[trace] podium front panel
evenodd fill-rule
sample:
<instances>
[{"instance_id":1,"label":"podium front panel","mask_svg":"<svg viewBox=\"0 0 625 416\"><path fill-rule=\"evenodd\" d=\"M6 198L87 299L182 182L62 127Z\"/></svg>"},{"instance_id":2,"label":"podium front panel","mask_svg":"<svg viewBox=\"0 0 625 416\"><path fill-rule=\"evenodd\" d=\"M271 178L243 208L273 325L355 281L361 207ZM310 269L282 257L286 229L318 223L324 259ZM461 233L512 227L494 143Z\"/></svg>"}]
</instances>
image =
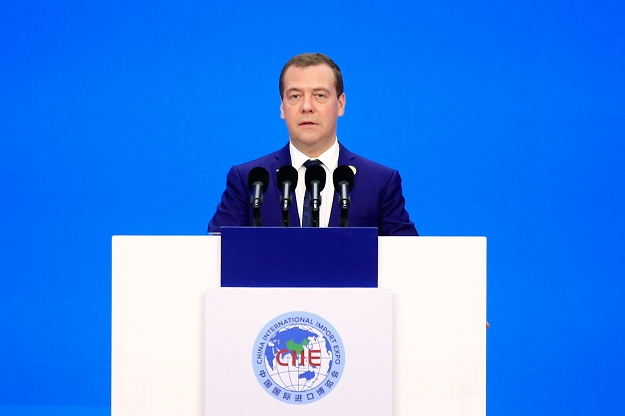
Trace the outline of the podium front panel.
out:
<instances>
[{"instance_id":1,"label":"podium front panel","mask_svg":"<svg viewBox=\"0 0 625 416\"><path fill-rule=\"evenodd\" d=\"M343 228L222 227L221 252L222 266L221 287L369 287L373 288L378 286L378 243L377 228L365 227Z\"/></svg>"},{"instance_id":2,"label":"podium front panel","mask_svg":"<svg viewBox=\"0 0 625 416\"><path fill-rule=\"evenodd\" d=\"M205 318L205 416L237 416L249 414L317 416L346 414L361 415L392 416L393 317L392 294L389 289L251 288L208 289L206 293Z\"/></svg>"}]
</instances>

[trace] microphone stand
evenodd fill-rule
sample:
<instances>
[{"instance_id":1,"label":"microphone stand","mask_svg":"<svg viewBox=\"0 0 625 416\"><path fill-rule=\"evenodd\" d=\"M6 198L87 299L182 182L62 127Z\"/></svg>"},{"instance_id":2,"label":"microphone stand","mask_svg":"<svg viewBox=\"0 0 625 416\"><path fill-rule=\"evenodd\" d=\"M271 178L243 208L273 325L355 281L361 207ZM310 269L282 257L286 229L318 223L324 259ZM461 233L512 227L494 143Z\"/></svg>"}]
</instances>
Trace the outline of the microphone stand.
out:
<instances>
[{"instance_id":1,"label":"microphone stand","mask_svg":"<svg viewBox=\"0 0 625 416\"><path fill-rule=\"evenodd\" d=\"M291 183L288 181L284 181L284 189L282 201L282 224L281 222L282 227L290 227L290 211L289 209L292 202L292 197L289 190ZM284 197L284 195L288 195L288 197Z\"/></svg>"},{"instance_id":2,"label":"microphone stand","mask_svg":"<svg viewBox=\"0 0 625 416\"><path fill-rule=\"evenodd\" d=\"M349 195L347 190L349 185L347 181L342 181L339 183L341 192L340 193L340 206L341 210L340 217L340 227L349 227L348 212L349 206L351 202L351 198Z\"/></svg>"},{"instance_id":3,"label":"microphone stand","mask_svg":"<svg viewBox=\"0 0 625 416\"><path fill-rule=\"evenodd\" d=\"M254 207L253 210L253 227L262 227L262 223L260 207Z\"/></svg>"},{"instance_id":4,"label":"microphone stand","mask_svg":"<svg viewBox=\"0 0 625 416\"><path fill-rule=\"evenodd\" d=\"M261 209L260 209L263 203L262 182L258 181L253 184L254 192L251 198L251 203L253 210L253 227L262 227Z\"/></svg>"},{"instance_id":5,"label":"microphone stand","mask_svg":"<svg viewBox=\"0 0 625 416\"><path fill-rule=\"evenodd\" d=\"M320 183L317 179L311 182L312 187L311 196L311 227L319 227L319 219L321 199L320 192Z\"/></svg>"},{"instance_id":6,"label":"microphone stand","mask_svg":"<svg viewBox=\"0 0 625 416\"><path fill-rule=\"evenodd\" d=\"M348 212L348 207L341 207L340 220L340 227L349 227Z\"/></svg>"}]
</instances>

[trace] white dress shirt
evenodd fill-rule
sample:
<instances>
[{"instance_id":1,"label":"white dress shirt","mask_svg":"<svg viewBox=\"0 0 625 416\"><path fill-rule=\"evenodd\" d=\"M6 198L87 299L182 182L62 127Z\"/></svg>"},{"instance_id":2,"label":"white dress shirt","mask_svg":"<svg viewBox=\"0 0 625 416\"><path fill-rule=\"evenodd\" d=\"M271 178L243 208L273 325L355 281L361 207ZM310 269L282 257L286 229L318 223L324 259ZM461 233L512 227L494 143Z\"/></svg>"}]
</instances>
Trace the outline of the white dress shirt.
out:
<instances>
[{"instance_id":1,"label":"white dress shirt","mask_svg":"<svg viewBox=\"0 0 625 416\"><path fill-rule=\"evenodd\" d=\"M334 144L326 151L317 158L310 158L294 147L292 143L289 144L290 153L292 165L298 172L298 182L295 193L300 221L300 226L302 225L303 209L306 187L304 178L306 170L304 163L308 160L321 160L322 166L326 172L326 183L321 195L321 201L319 217L319 223L320 227L328 227L335 192L333 182L333 172L338 167L339 151L338 140L335 140Z\"/></svg>"}]
</instances>

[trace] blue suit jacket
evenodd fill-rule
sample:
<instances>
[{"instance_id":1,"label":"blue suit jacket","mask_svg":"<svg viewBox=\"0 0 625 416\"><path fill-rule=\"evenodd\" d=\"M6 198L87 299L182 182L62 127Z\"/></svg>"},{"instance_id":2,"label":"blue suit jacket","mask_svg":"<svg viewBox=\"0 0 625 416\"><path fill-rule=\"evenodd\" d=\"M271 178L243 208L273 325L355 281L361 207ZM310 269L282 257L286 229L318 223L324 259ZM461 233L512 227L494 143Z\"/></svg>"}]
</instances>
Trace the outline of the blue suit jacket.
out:
<instances>
[{"instance_id":1,"label":"blue suit jacket","mask_svg":"<svg viewBox=\"0 0 625 416\"><path fill-rule=\"evenodd\" d=\"M395 235L419 235L405 208L405 201L402 193L401 180L398 171L386 167L352 153L340 144L339 165L350 165L356 167L356 172L349 211L349 226L354 227L377 227L379 236ZM253 217L250 201L251 194L247 183L249 171L256 166L264 167L270 174L270 184L264 195L264 202L261 208L263 226L280 226L282 218L280 203L280 192L277 181L277 171L280 167L291 164L290 152L288 144L283 149L253 161L232 167L227 176L227 185L217 210L208 226L208 232L219 232L222 226L251 226ZM340 208L335 194L329 223L329 227L338 227L340 219ZM290 209L291 215L291 226L299 227L300 222L295 197ZM332 179L328 178L327 186L333 186Z\"/></svg>"}]
</instances>

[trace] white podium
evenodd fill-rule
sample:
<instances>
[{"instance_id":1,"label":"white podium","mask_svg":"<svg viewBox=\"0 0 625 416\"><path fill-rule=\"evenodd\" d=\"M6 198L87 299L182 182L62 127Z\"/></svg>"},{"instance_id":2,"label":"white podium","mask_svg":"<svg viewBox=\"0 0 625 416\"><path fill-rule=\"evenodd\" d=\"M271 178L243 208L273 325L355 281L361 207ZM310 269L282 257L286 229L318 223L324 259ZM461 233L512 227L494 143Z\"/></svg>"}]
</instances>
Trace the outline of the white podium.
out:
<instances>
[{"instance_id":1,"label":"white podium","mask_svg":"<svg viewBox=\"0 0 625 416\"><path fill-rule=\"evenodd\" d=\"M112 243L112 366L111 407L112 416L204 415L204 338L205 289L220 287L220 236L114 236ZM379 237L379 287L393 292L393 415L457 415L484 416L486 412L486 239L482 237ZM290 415L302 407L286 407ZM256 414L264 416L264 408L258 408Z\"/></svg>"}]
</instances>

